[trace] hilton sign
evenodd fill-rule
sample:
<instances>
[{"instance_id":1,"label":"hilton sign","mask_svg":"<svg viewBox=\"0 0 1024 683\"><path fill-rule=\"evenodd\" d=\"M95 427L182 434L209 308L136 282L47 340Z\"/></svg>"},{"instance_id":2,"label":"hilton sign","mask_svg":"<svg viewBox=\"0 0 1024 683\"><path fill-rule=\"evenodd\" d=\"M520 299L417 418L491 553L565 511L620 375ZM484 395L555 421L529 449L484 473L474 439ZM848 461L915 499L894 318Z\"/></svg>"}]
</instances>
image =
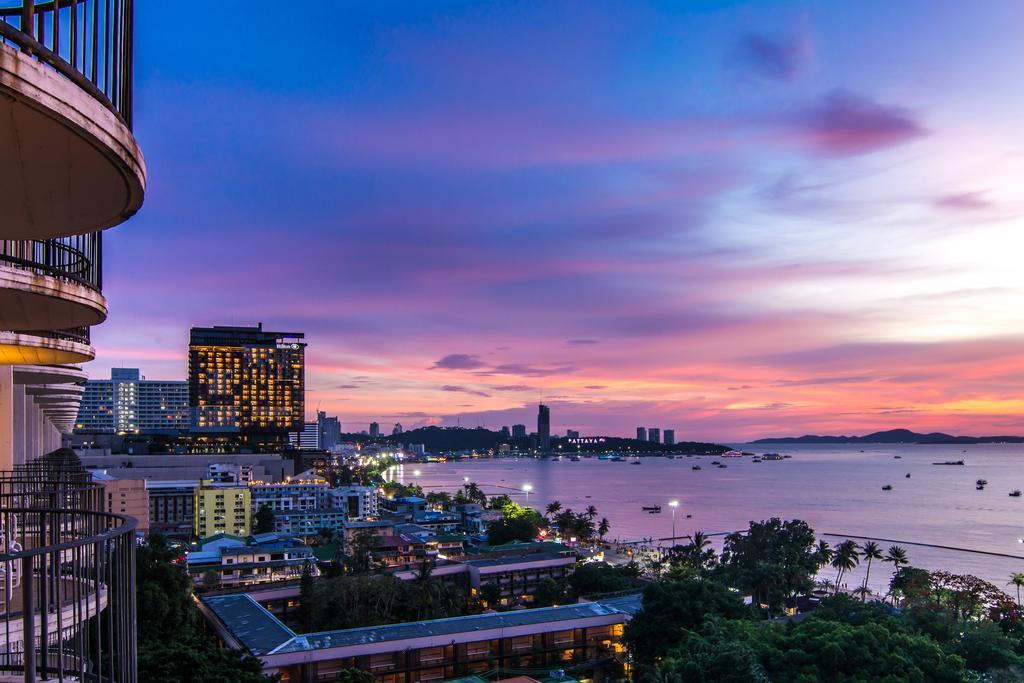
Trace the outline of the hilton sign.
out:
<instances>
[{"instance_id":1,"label":"hilton sign","mask_svg":"<svg viewBox=\"0 0 1024 683\"><path fill-rule=\"evenodd\" d=\"M574 445L581 445L602 444L606 442L605 437L576 437L567 439L568 443Z\"/></svg>"}]
</instances>

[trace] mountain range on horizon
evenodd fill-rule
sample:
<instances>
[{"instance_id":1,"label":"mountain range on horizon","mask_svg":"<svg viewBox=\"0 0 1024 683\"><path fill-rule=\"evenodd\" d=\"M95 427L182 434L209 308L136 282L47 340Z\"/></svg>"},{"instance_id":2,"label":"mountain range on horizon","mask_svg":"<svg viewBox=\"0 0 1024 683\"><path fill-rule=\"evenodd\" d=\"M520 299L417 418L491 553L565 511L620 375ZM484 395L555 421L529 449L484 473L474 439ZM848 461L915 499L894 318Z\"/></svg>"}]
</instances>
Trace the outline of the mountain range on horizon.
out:
<instances>
[{"instance_id":1,"label":"mountain range on horizon","mask_svg":"<svg viewBox=\"0 0 1024 683\"><path fill-rule=\"evenodd\" d=\"M969 444L992 443L1024 443L1024 436L956 436L940 432L920 433L905 429L892 429L870 433L864 436L847 436L805 435L798 437L769 437L756 440L751 443L764 444L795 443L863 443L886 444L905 443L928 444Z\"/></svg>"}]
</instances>

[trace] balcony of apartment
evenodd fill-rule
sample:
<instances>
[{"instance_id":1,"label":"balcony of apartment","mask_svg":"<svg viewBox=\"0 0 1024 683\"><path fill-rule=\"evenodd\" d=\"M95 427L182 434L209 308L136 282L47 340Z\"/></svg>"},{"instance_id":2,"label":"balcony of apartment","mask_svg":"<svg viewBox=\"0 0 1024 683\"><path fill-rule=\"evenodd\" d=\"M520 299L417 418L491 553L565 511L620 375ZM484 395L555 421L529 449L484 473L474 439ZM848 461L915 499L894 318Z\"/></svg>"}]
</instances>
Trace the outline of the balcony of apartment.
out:
<instances>
[{"instance_id":1,"label":"balcony of apartment","mask_svg":"<svg viewBox=\"0 0 1024 683\"><path fill-rule=\"evenodd\" d=\"M135 213L143 202L146 180L145 162L131 131L133 52L133 0L3 0L0 4L0 122L0 150L5 151L0 167L0 206L5 207L0 239L36 240L83 235L120 224Z\"/></svg>"},{"instance_id":2,"label":"balcony of apartment","mask_svg":"<svg viewBox=\"0 0 1024 683\"><path fill-rule=\"evenodd\" d=\"M66 238L43 240L0 240L0 364L42 365L79 363L91 360L94 354L89 342L88 327L103 322L108 308L101 292L101 235L96 233Z\"/></svg>"}]
</instances>

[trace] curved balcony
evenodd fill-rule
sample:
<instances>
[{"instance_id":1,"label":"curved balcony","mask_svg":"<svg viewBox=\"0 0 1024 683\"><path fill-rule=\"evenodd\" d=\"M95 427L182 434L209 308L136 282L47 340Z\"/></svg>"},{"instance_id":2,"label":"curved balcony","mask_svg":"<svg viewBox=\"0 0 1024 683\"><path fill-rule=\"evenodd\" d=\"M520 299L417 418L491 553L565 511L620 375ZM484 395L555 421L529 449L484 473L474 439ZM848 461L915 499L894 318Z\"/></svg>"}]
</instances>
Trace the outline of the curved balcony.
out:
<instances>
[{"instance_id":1,"label":"curved balcony","mask_svg":"<svg viewBox=\"0 0 1024 683\"><path fill-rule=\"evenodd\" d=\"M145 161L131 132L133 55L133 0L17 0L13 6L0 7L0 121L0 149L13 150L15 159L0 165L0 206L5 207L0 239L40 239L81 234L115 226L133 215L142 205L146 182Z\"/></svg>"},{"instance_id":2,"label":"curved balcony","mask_svg":"<svg viewBox=\"0 0 1024 683\"><path fill-rule=\"evenodd\" d=\"M61 365L81 363L92 360L95 356L94 349L90 346L88 327L78 330L36 331L28 332L0 332L0 365Z\"/></svg>"},{"instance_id":3,"label":"curved balcony","mask_svg":"<svg viewBox=\"0 0 1024 683\"><path fill-rule=\"evenodd\" d=\"M100 232L86 235L52 240L0 240L0 330L17 331L77 328L100 324L107 316L106 300L100 292L102 285L102 240Z\"/></svg>"},{"instance_id":4,"label":"curved balcony","mask_svg":"<svg viewBox=\"0 0 1024 683\"><path fill-rule=\"evenodd\" d=\"M14 383L18 385L57 385L80 384L88 380L88 375L79 367L72 365L17 365L12 369Z\"/></svg>"},{"instance_id":5,"label":"curved balcony","mask_svg":"<svg viewBox=\"0 0 1024 683\"><path fill-rule=\"evenodd\" d=\"M103 512L103 489L69 451L62 449L7 472L0 472L0 680L33 680L43 679L134 683L136 679L134 561L136 520Z\"/></svg>"}]
</instances>

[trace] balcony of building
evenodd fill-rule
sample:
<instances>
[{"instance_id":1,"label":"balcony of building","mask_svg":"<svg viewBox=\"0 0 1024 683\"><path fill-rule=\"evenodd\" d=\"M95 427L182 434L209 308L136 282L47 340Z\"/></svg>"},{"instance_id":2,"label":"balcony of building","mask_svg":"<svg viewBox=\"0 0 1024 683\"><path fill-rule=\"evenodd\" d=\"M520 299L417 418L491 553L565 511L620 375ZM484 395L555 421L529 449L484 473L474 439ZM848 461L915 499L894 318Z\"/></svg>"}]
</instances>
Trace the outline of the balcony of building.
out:
<instances>
[{"instance_id":1,"label":"balcony of building","mask_svg":"<svg viewBox=\"0 0 1024 683\"><path fill-rule=\"evenodd\" d=\"M0 4L0 122L0 149L5 152L0 168L0 203L5 213L0 238L26 240L81 235L117 225L133 215L142 205L146 182L145 162L131 131L133 52L133 0L61 0L57 1L9 0Z\"/></svg>"},{"instance_id":2,"label":"balcony of building","mask_svg":"<svg viewBox=\"0 0 1024 683\"><path fill-rule=\"evenodd\" d=\"M80 464L71 451L58 450L16 468L0 472L0 680L118 681L128 683L136 681L134 575L135 519L103 512L103 489Z\"/></svg>"}]
</instances>

